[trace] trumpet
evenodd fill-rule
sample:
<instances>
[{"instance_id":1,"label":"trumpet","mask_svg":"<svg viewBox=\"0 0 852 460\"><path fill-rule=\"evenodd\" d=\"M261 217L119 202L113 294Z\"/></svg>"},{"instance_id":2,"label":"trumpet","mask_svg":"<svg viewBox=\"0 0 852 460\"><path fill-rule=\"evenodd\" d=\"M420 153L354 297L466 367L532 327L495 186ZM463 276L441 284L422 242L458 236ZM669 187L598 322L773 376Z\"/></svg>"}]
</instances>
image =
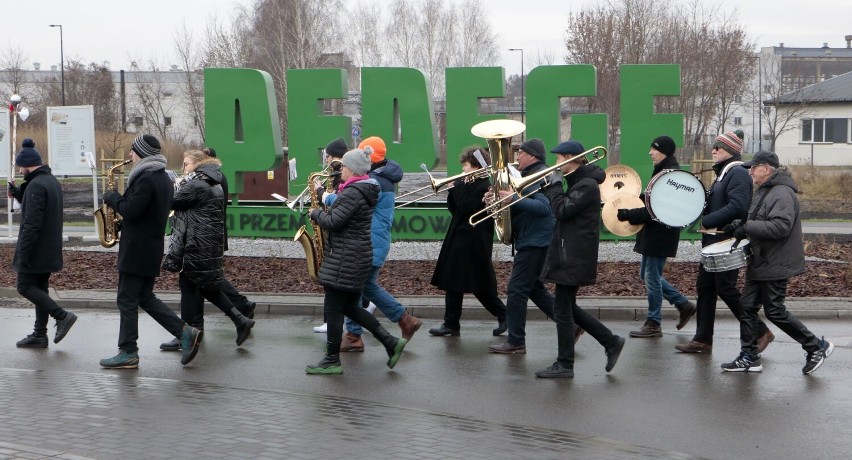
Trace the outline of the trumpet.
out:
<instances>
[{"instance_id":1,"label":"trumpet","mask_svg":"<svg viewBox=\"0 0 852 460\"><path fill-rule=\"evenodd\" d=\"M449 190L453 187L453 183L457 180L462 179L466 183L481 178L488 178L491 174L488 169L479 169L459 174L439 180L434 178L426 166L427 165L421 163L421 167L429 176L430 184L408 192L397 197L399 199L418 193L431 187L435 194L428 194L412 200L403 202L393 208L397 209L433 196L437 196L440 192Z\"/></svg>"},{"instance_id":2,"label":"trumpet","mask_svg":"<svg viewBox=\"0 0 852 460\"><path fill-rule=\"evenodd\" d=\"M509 208L516 203L535 194L542 187L536 187L525 194L524 192L543 181L542 186L552 185L548 182L548 177L555 171L560 169L567 164L582 158L586 159L588 164L592 164L605 158L607 154L607 149L602 146L597 146L548 168L528 176L519 178L509 177L509 184L514 194L494 201L481 210L471 216L469 220L470 225L474 226L498 215ZM514 199L516 194L518 199Z\"/></svg>"}]
</instances>

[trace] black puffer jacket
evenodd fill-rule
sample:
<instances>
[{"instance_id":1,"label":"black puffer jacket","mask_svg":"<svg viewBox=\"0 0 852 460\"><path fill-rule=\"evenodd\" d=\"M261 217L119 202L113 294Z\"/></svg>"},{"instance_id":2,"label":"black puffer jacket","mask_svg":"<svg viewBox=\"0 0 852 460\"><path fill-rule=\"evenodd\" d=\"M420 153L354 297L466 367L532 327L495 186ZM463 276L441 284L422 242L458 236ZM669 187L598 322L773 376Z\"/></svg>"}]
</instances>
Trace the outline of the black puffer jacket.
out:
<instances>
[{"instance_id":1,"label":"black puffer jacket","mask_svg":"<svg viewBox=\"0 0 852 460\"><path fill-rule=\"evenodd\" d=\"M25 176L16 198L22 203L19 235L12 265L15 271L22 273L32 273L41 274L59 272L63 267L62 244L63 218L63 203L61 186L51 172L50 167L45 165L34 170Z\"/></svg>"},{"instance_id":2,"label":"black puffer jacket","mask_svg":"<svg viewBox=\"0 0 852 460\"><path fill-rule=\"evenodd\" d=\"M606 173L595 165L584 165L565 178L568 188L567 192L563 191L561 183L552 185L544 189L553 209L557 224L552 236L541 277L542 281L571 286L595 285L598 257L600 214L600 205L601 199L599 185L606 179Z\"/></svg>"},{"instance_id":3,"label":"black puffer jacket","mask_svg":"<svg viewBox=\"0 0 852 460\"><path fill-rule=\"evenodd\" d=\"M310 218L323 229L328 231L328 236L324 245L323 258L318 275L320 284L343 291L360 292L371 272L373 252L371 241L371 225L373 210L379 198L379 187L375 182L366 180L366 175L363 180L350 183L338 192L337 199L327 211L316 209L311 212Z\"/></svg>"},{"instance_id":4,"label":"black puffer jacket","mask_svg":"<svg viewBox=\"0 0 852 460\"><path fill-rule=\"evenodd\" d=\"M175 193L172 207L175 211L175 219L169 249L164 268L171 271L180 270L199 288L215 288L221 285L224 278L223 268L224 234L224 213L221 164L218 159L210 158L200 162L193 173L188 175Z\"/></svg>"},{"instance_id":5,"label":"black puffer jacket","mask_svg":"<svg viewBox=\"0 0 852 460\"><path fill-rule=\"evenodd\" d=\"M746 275L748 279L756 281L779 280L803 273L805 270L802 228L799 203L797 195L798 189L788 170L783 168L778 170L756 191L749 217L745 224L747 235L750 241L752 256L747 265Z\"/></svg>"},{"instance_id":6,"label":"black puffer jacket","mask_svg":"<svg viewBox=\"0 0 852 460\"><path fill-rule=\"evenodd\" d=\"M645 224L637 235L633 251L643 255L657 257L676 257L681 228L673 228L653 220L647 207L631 209L627 210L628 220L631 224ZM672 154L653 167L654 177L663 170L674 169L681 169L676 159ZM643 193L640 197L645 201L645 197Z\"/></svg>"},{"instance_id":7,"label":"black puffer jacket","mask_svg":"<svg viewBox=\"0 0 852 460\"><path fill-rule=\"evenodd\" d=\"M738 165L731 166L723 176L719 179L725 167L732 163L741 161L741 155L735 155L727 160L713 166L715 177L709 192L707 204L702 221L702 227L709 229L721 229L736 219L744 219L750 206L752 197L752 181L746 169ZM730 235L720 234L713 235L705 233L702 237L702 246L706 247L711 244L730 238Z\"/></svg>"}]
</instances>

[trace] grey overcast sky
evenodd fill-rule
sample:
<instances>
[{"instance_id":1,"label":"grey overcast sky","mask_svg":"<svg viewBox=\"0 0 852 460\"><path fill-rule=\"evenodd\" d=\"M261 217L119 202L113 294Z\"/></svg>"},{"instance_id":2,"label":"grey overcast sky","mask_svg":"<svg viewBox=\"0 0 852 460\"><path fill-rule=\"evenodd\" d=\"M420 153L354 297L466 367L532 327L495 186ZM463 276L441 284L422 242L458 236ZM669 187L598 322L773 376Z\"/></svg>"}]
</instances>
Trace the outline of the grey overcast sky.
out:
<instances>
[{"instance_id":1,"label":"grey overcast sky","mask_svg":"<svg viewBox=\"0 0 852 460\"><path fill-rule=\"evenodd\" d=\"M85 62L108 62L113 70L127 68L131 58L147 61L153 59L165 66L174 62L173 35L185 21L189 29L201 33L210 16L214 14L221 18L229 16L237 4L252 4L255 0L147 0L143 2L122 0L0 0L5 21L0 31L0 51L11 47L20 48L30 63L39 62L44 70L60 63L60 37L58 28L49 28L48 24L62 24L65 59L79 59ZM844 35L852 35L852 3L848 0L815 0L808 2L797 0L713 0L727 11L737 10L739 22L745 25L752 40L760 46L772 46L782 42L791 47L820 47L825 43L834 48L845 47ZM550 55L556 63L562 63L565 20L569 13L587 5L601 3L605 0L481 0L497 35L507 75L520 72L520 52L507 52L508 48L524 48L525 72L537 63L536 54ZM461 3L463 0L444 0ZM378 2L390 4L388 0Z\"/></svg>"}]
</instances>

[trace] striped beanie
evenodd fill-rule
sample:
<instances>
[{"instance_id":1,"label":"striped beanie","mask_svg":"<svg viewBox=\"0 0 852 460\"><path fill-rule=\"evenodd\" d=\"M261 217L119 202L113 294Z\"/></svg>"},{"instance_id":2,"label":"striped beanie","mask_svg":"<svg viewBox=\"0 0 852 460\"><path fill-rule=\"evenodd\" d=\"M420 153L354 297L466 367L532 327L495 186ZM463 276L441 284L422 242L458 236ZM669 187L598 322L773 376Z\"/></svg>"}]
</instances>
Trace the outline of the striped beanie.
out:
<instances>
[{"instance_id":1,"label":"striped beanie","mask_svg":"<svg viewBox=\"0 0 852 460\"><path fill-rule=\"evenodd\" d=\"M743 147L743 140L738 135L733 132L727 132L717 136L713 146L721 148L733 155L740 155Z\"/></svg>"},{"instance_id":2,"label":"striped beanie","mask_svg":"<svg viewBox=\"0 0 852 460\"><path fill-rule=\"evenodd\" d=\"M157 138L151 135L145 134L136 137L132 143L131 148L141 159L149 156L161 154L161 146Z\"/></svg>"}]
</instances>

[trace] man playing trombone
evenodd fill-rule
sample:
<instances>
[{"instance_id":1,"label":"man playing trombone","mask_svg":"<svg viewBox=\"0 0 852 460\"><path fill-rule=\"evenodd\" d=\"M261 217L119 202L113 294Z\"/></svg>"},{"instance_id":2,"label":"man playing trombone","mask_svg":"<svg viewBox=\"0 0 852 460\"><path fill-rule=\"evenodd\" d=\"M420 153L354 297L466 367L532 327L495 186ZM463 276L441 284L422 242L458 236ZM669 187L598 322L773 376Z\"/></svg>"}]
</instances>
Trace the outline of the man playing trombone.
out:
<instances>
[{"instance_id":1,"label":"man playing trombone","mask_svg":"<svg viewBox=\"0 0 852 460\"><path fill-rule=\"evenodd\" d=\"M489 352L503 354L525 354L525 327L528 299L532 301L548 318L553 319L553 309L554 297L539 279L555 224L555 220L547 197L538 191L527 192L522 199L512 190L499 190L500 200L504 202L516 201L512 208L511 219L514 254L513 268L507 287L507 319L508 335L506 342L489 346ZM521 145L516 157L521 175L526 176L548 168L545 162L545 146L540 139L534 138L528 140ZM486 194L486 198L494 197L494 194ZM494 199L485 201L492 204Z\"/></svg>"},{"instance_id":2,"label":"man playing trombone","mask_svg":"<svg viewBox=\"0 0 852 460\"><path fill-rule=\"evenodd\" d=\"M577 305L576 296L580 286L594 284L596 279L599 239L600 211L600 185L607 175L596 165L588 164L583 146L578 141L570 140L557 145L551 152L556 153L559 170L565 175L566 193L560 180L552 180L543 190L550 202L557 224L550 241L541 280L557 284L553 311L557 329L558 351L557 359L552 366L536 372L536 376L542 378L573 378L574 350L574 324L584 329L604 347L607 359L605 369L608 373L615 365L625 342L624 338L614 334L598 320Z\"/></svg>"}]
</instances>

